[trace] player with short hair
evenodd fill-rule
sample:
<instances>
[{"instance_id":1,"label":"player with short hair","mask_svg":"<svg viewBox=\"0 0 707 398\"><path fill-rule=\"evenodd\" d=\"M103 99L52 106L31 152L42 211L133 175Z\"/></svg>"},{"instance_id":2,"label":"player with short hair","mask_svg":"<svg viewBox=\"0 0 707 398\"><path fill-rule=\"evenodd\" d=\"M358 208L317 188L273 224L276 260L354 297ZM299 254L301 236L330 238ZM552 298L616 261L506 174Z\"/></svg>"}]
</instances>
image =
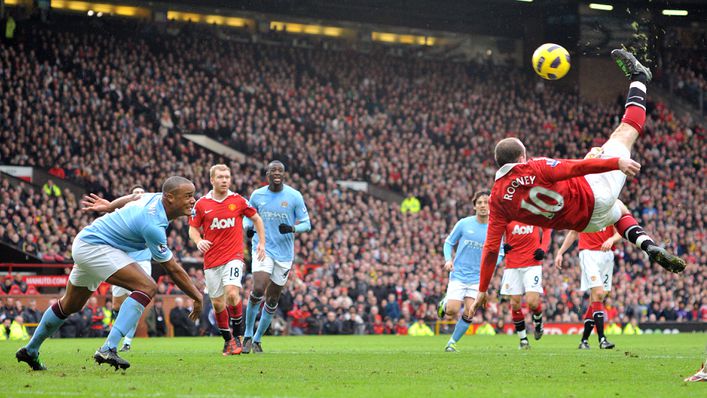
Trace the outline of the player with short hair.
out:
<instances>
[{"instance_id":1,"label":"player with short hair","mask_svg":"<svg viewBox=\"0 0 707 398\"><path fill-rule=\"evenodd\" d=\"M34 370L46 370L39 358L39 350L45 339L54 334L69 315L80 310L103 281L120 286L132 292L125 301L104 345L93 356L98 364L106 363L117 368L128 369L130 363L117 355L117 344L138 322L142 313L157 291L156 282L127 254L148 248L154 260L161 263L175 282L194 302L193 310L189 316L193 321L199 318L202 306L202 296L184 270L177 262L167 245L166 230L171 220L189 215L194 204L194 185L187 178L172 176L164 182L161 193L144 194L135 205L123 207L135 197L130 195L115 199L107 208L88 204L87 210L111 212L98 218L78 233L72 244L72 256L75 262L68 281L65 295L56 303L46 310L30 342L16 353L17 360L25 362Z\"/></svg>"},{"instance_id":2,"label":"player with short hair","mask_svg":"<svg viewBox=\"0 0 707 398\"><path fill-rule=\"evenodd\" d=\"M242 302L240 293L244 268L243 216L249 218L261 234L265 233L263 221L255 209L246 199L230 190L232 179L229 167L223 164L216 164L210 168L211 191L197 201L193 209L189 224L189 237L196 245L199 251L204 254L204 271L208 294L213 305L217 325L224 340L223 355L239 355L243 349L239 338L242 322ZM265 258L265 240L257 247L256 257Z\"/></svg>"},{"instance_id":3,"label":"player with short hair","mask_svg":"<svg viewBox=\"0 0 707 398\"><path fill-rule=\"evenodd\" d=\"M581 271L581 291L590 290L590 303L584 316L584 329L579 349L590 349L588 342L592 329L596 326L600 349L612 349L616 346L607 340L604 334L604 309L603 302L611 290L614 264L614 245L622 239L620 234L616 233L613 226L608 226L599 231L579 233L575 231L569 231L555 257L555 266L560 270L562 266L563 255L578 238L579 240L579 255Z\"/></svg>"},{"instance_id":4,"label":"player with short hair","mask_svg":"<svg viewBox=\"0 0 707 398\"><path fill-rule=\"evenodd\" d=\"M552 229L542 228L513 221L506 226L504 238L505 266L502 278L500 295L510 296L512 318L516 332L520 338L519 349L529 349L530 345L526 333L525 317L522 310L521 303L524 294L529 308L532 313L532 318L534 325L534 340L539 340L544 333L543 326L541 296L543 292L542 281L542 262L549 250Z\"/></svg>"},{"instance_id":5,"label":"player with short hair","mask_svg":"<svg viewBox=\"0 0 707 398\"><path fill-rule=\"evenodd\" d=\"M456 344L464 335L472 323L473 315L471 309L477 296L482 248L486 239L489 215L488 202L490 191L479 191L474 194L472 201L476 215L463 218L457 222L444 243L443 251L445 259L444 270L449 272L449 280L446 294L438 304L438 317L443 320L446 316L453 318L457 317L463 305L464 311L455 328L445 348L446 352L458 352ZM456 245L456 252L453 256L453 250Z\"/></svg>"},{"instance_id":6,"label":"player with short hair","mask_svg":"<svg viewBox=\"0 0 707 398\"><path fill-rule=\"evenodd\" d=\"M243 353L263 353L261 341L270 324L277 307L282 290L288 278L294 258L294 234L311 231L311 221L302 194L284 182L287 170L282 162L275 160L268 164L266 174L268 185L255 190L250 197L251 204L257 209L265 224L265 236L259 231L253 236L251 231L248 235L253 237L253 247L262 245L264 236L266 241L265 258L252 258L252 269L254 284L247 306ZM254 332L255 321L263 298L265 294L265 302L257 330Z\"/></svg>"},{"instance_id":7,"label":"player with short hair","mask_svg":"<svg viewBox=\"0 0 707 398\"><path fill-rule=\"evenodd\" d=\"M476 309L485 303L488 286L494 271L500 242L507 224L514 220L547 228L594 232L613 224L623 237L647 253L649 257L670 272L678 273L683 271L686 265L685 261L655 244L618 198L627 176L635 176L640 169L640 164L630 159L630 152L643 127L646 117L646 85L651 79L651 72L626 50L612 50L612 57L631 81L622 122L602 147L601 157L581 160L559 160L546 158L528 159L523 143L518 138L507 138L500 141L495 147L495 158L499 167L491 195L491 216L489 222L489 235L483 251L479 294L475 304Z\"/></svg>"}]
</instances>

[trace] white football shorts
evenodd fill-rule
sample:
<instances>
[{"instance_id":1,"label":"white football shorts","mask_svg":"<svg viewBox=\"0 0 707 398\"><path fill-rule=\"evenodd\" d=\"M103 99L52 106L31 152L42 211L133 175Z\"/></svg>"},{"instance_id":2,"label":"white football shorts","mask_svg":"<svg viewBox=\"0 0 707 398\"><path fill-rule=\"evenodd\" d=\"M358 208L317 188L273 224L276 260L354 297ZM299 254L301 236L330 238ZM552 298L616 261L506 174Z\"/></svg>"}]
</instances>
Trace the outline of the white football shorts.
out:
<instances>
[{"instance_id":1,"label":"white football shorts","mask_svg":"<svg viewBox=\"0 0 707 398\"><path fill-rule=\"evenodd\" d=\"M612 251L607 252L591 250L581 250L579 253L581 272L581 283L580 290L585 291L597 287L602 286L606 292L611 291L612 287L613 270L614 266L614 255Z\"/></svg>"},{"instance_id":2,"label":"white football shorts","mask_svg":"<svg viewBox=\"0 0 707 398\"><path fill-rule=\"evenodd\" d=\"M469 297L475 300L478 294L479 284L477 283L465 283L454 279L450 279L448 283L447 291L446 296L447 300L451 300L464 301L465 297Z\"/></svg>"},{"instance_id":3,"label":"white football shorts","mask_svg":"<svg viewBox=\"0 0 707 398\"><path fill-rule=\"evenodd\" d=\"M73 286L85 287L92 291L97 290L98 286L116 272L128 265L136 262L128 254L121 250L108 245L87 243L79 239L75 239L72 244L72 256L75 263L69 276L69 280Z\"/></svg>"},{"instance_id":4,"label":"white football shorts","mask_svg":"<svg viewBox=\"0 0 707 398\"><path fill-rule=\"evenodd\" d=\"M258 260L255 255L252 260L252 272L265 272L270 274L270 278L273 283L279 286L284 286L287 281L292 265L293 261L278 261L273 259L269 256L266 256L262 262Z\"/></svg>"},{"instance_id":5,"label":"white football shorts","mask_svg":"<svg viewBox=\"0 0 707 398\"><path fill-rule=\"evenodd\" d=\"M583 232L596 232L609 225L615 224L621 216L621 206L617 201L626 180L626 175L618 169L613 171L597 174L591 174L584 176L593 191L595 201L593 213L589 223ZM602 158L611 158L615 157L624 158L630 158L630 150L620 143L608 141L602 148L603 152Z\"/></svg>"},{"instance_id":6,"label":"white football shorts","mask_svg":"<svg viewBox=\"0 0 707 398\"><path fill-rule=\"evenodd\" d=\"M244 265L243 261L236 259L223 265L207 269L204 271L207 290L208 293L211 298L218 298L224 294L224 286L230 285L241 288L242 286L241 280L243 275Z\"/></svg>"},{"instance_id":7,"label":"white football shorts","mask_svg":"<svg viewBox=\"0 0 707 398\"><path fill-rule=\"evenodd\" d=\"M504 270L501 285L501 295L521 295L527 292L536 292L541 294L543 293L542 282L542 268L541 264L536 266L517 268L508 268Z\"/></svg>"}]
</instances>

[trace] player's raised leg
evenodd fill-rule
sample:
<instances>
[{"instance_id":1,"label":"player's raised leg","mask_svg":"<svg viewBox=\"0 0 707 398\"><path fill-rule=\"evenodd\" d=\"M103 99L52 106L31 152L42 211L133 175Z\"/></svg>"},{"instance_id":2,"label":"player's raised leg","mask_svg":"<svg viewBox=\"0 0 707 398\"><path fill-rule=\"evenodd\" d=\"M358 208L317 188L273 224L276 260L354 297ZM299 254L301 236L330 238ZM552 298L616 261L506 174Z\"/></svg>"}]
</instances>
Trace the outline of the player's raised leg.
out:
<instances>
[{"instance_id":1,"label":"player's raised leg","mask_svg":"<svg viewBox=\"0 0 707 398\"><path fill-rule=\"evenodd\" d=\"M27 345L17 351L16 356L18 361L26 362L33 370L46 370L46 368L39 358L39 350L44 341L58 330L68 316L81 310L93 293L93 292L86 287L74 286L70 280L67 284L65 295L45 311L41 319L39 324Z\"/></svg>"},{"instance_id":2,"label":"player's raised leg","mask_svg":"<svg viewBox=\"0 0 707 398\"><path fill-rule=\"evenodd\" d=\"M617 232L625 239L647 253L650 258L667 270L674 273L680 273L685 269L686 263L683 259L669 252L656 244L652 238L647 234L623 203L617 200L617 204L620 208L621 216L614 226Z\"/></svg>"}]
</instances>

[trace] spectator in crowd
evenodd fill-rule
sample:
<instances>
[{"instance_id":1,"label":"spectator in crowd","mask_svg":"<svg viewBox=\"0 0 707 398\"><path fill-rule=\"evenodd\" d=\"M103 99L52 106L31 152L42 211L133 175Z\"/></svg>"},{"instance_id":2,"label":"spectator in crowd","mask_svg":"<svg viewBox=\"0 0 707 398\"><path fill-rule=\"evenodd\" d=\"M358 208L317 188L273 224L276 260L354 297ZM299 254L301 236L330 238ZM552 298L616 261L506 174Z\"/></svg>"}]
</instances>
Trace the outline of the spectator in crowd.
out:
<instances>
[{"instance_id":1,"label":"spectator in crowd","mask_svg":"<svg viewBox=\"0 0 707 398\"><path fill-rule=\"evenodd\" d=\"M104 337L104 326L103 322L104 318L104 313L103 308L98 305L98 301L96 297L92 295L89 299L84 310L88 316L88 329L85 337Z\"/></svg>"},{"instance_id":2,"label":"spectator in crowd","mask_svg":"<svg viewBox=\"0 0 707 398\"><path fill-rule=\"evenodd\" d=\"M17 315L14 319L10 326L10 330L9 337L10 340L29 340L29 335L25 326L24 321L21 315Z\"/></svg>"},{"instance_id":3,"label":"spectator in crowd","mask_svg":"<svg viewBox=\"0 0 707 398\"><path fill-rule=\"evenodd\" d=\"M42 186L42 190L45 195L49 197L60 197L61 195L61 188L54 184L54 182L50 179Z\"/></svg>"},{"instance_id":4,"label":"spectator in crowd","mask_svg":"<svg viewBox=\"0 0 707 398\"><path fill-rule=\"evenodd\" d=\"M43 313L37 308L37 303L35 299L31 299L28 305L22 313L22 317L25 323L33 324L37 324L41 319ZM30 335L33 334L36 327L32 326L27 328L27 330Z\"/></svg>"},{"instance_id":5,"label":"spectator in crowd","mask_svg":"<svg viewBox=\"0 0 707 398\"><path fill-rule=\"evenodd\" d=\"M184 306L184 300L180 297L175 298L175 307L170 312L170 323L172 324L175 337L186 336L197 336L197 329L195 323L190 319L188 317L190 310Z\"/></svg>"},{"instance_id":6,"label":"spectator in crowd","mask_svg":"<svg viewBox=\"0 0 707 398\"><path fill-rule=\"evenodd\" d=\"M433 330L423 321L425 320L420 318L413 323L408 330L408 335L413 336L433 336L434 334Z\"/></svg>"},{"instance_id":7,"label":"spectator in crowd","mask_svg":"<svg viewBox=\"0 0 707 398\"><path fill-rule=\"evenodd\" d=\"M336 313L332 311L329 311L326 316L326 320L323 322L322 327L321 334L328 335L336 335L341 334L342 327L340 322L337 318Z\"/></svg>"},{"instance_id":8,"label":"spectator in crowd","mask_svg":"<svg viewBox=\"0 0 707 398\"><path fill-rule=\"evenodd\" d=\"M153 302L153 306L149 309L145 320L147 327L148 337L162 337L167 334L167 330L165 316L163 308L163 303L161 298L156 298Z\"/></svg>"}]
</instances>

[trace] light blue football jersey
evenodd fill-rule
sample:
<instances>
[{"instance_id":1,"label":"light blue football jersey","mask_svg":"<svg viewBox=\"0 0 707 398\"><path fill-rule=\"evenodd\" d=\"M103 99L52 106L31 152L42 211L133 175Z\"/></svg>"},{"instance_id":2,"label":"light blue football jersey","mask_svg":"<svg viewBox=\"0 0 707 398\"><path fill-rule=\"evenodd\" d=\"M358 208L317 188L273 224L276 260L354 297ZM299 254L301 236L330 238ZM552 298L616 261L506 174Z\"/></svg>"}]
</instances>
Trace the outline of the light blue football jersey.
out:
<instances>
[{"instance_id":1,"label":"light blue football jersey","mask_svg":"<svg viewBox=\"0 0 707 398\"><path fill-rule=\"evenodd\" d=\"M292 261L294 257L294 233L283 234L279 233L279 225L283 223L292 226L309 220L308 212L301 193L288 185L284 184L283 189L279 192L270 191L267 186L259 188L252 193L249 202L257 211L264 223L266 235L265 251L268 256L277 261ZM253 253L259 241L258 234L255 234L252 241L252 247Z\"/></svg>"},{"instance_id":2,"label":"light blue football jersey","mask_svg":"<svg viewBox=\"0 0 707 398\"><path fill-rule=\"evenodd\" d=\"M446 244L457 245L456 252L454 258L454 268L449 276L450 280L456 280L468 284L474 284L479 283L480 277L481 256L483 247L486 239L488 224L482 224L478 222L476 216L469 216L458 221L455 225L452 231L445 241Z\"/></svg>"},{"instance_id":3,"label":"light blue football jersey","mask_svg":"<svg viewBox=\"0 0 707 398\"><path fill-rule=\"evenodd\" d=\"M91 244L105 244L129 253L133 259L144 258L146 248L156 262L167 262L174 256L167 246L166 232L169 222L162 201L162 193L146 193L138 200L125 207L104 215L95 220L81 231L76 238Z\"/></svg>"}]
</instances>

